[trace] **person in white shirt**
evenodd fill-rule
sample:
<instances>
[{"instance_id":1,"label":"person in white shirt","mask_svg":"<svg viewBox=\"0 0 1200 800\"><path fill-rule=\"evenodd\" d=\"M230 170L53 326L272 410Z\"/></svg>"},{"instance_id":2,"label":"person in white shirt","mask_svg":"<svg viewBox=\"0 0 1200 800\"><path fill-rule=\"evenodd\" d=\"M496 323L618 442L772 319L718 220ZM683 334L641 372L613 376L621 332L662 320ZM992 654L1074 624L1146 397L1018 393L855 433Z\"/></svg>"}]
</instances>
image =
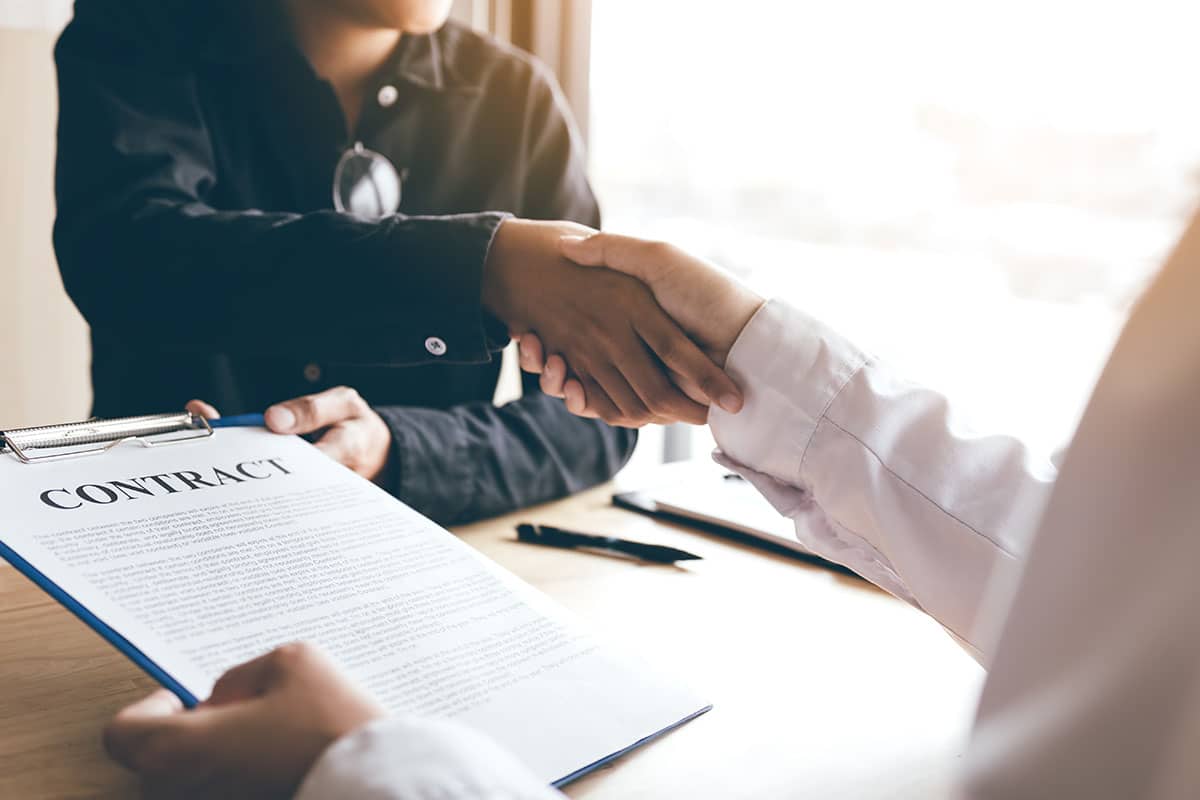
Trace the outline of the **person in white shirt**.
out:
<instances>
[{"instance_id":1,"label":"person in white shirt","mask_svg":"<svg viewBox=\"0 0 1200 800\"><path fill-rule=\"evenodd\" d=\"M960 785L963 797L1177 798L1200 794L1200 584L1194 575L1200 556L1200 247L1200 222L1195 221L1131 316L1060 467L1034 457L1015 438L975 435L961 427L946 397L903 381L820 322L778 300L767 302L714 268L670 246L607 234L563 240L563 253L578 263L613 268L645 280L662 306L742 385L746 405L736 416L712 407L709 417L723 463L747 476L782 513L796 520L797 535L809 549L851 568L934 617L989 669ZM389 717L311 649L297 644L230 671L203 707L185 714L164 690L121 712L105 733L110 753L142 774L149 794L192 795L394 798L548 798L558 796L493 743L454 723ZM596 406L559 358L544 358L537 337L522 337L522 364L542 374L543 389L564 396L570 410L587 416Z\"/></svg>"}]
</instances>

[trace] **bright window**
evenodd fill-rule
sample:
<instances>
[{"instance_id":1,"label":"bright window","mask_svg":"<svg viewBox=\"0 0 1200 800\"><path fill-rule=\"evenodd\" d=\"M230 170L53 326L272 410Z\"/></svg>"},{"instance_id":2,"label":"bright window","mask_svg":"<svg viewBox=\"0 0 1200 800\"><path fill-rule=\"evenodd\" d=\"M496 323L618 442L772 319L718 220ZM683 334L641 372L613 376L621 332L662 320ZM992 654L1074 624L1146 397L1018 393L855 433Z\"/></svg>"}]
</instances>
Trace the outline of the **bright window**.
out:
<instances>
[{"instance_id":1,"label":"bright window","mask_svg":"<svg viewBox=\"0 0 1200 800\"><path fill-rule=\"evenodd\" d=\"M1107 4L1020 0L984 4L929 0L840 2L601 0L592 4L591 147L593 173L609 228L675 241L744 276L764 291L781 295L844 331L915 379L948 391L980 424L1021 434L1039 447L1054 447L1067 439L1131 301L1172 243L1192 210L1200 161L1200 107L1194 85L1200 62L1192 3L1147 1Z\"/></svg>"}]
</instances>

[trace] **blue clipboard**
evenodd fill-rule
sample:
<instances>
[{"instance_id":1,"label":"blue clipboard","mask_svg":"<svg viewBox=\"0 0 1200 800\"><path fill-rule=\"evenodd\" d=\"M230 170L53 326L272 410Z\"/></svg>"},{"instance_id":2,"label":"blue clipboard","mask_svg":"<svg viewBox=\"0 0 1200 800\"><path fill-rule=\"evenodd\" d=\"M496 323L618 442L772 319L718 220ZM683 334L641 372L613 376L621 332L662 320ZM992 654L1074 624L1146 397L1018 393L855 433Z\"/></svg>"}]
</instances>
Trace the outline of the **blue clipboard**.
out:
<instances>
[{"instance_id":1,"label":"blue clipboard","mask_svg":"<svg viewBox=\"0 0 1200 800\"><path fill-rule=\"evenodd\" d=\"M122 442L154 436L184 433L183 438L168 438L165 443L188 441L213 435L214 429L234 427L265 427L262 414L247 414L209 420L186 413L106 420L90 420L80 423L0 432L0 454L6 453L26 462L70 457L52 452L66 446L82 445L77 455L101 453ZM196 708L200 700L144 652L0 539L0 556L18 571L104 639L159 684L177 696L186 708ZM552 786L561 787L668 733L711 710L713 706L708 705L682 719L619 750L552 782ZM50 455L38 455L39 450L51 451Z\"/></svg>"}]
</instances>

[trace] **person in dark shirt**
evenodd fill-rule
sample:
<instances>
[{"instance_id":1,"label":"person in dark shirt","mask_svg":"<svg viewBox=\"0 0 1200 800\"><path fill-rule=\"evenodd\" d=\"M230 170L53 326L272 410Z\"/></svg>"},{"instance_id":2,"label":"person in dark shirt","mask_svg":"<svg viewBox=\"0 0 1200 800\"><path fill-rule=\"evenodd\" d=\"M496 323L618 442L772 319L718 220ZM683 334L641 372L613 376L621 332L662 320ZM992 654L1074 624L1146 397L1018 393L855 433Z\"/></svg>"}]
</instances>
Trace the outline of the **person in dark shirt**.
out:
<instances>
[{"instance_id":1,"label":"person in dark shirt","mask_svg":"<svg viewBox=\"0 0 1200 800\"><path fill-rule=\"evenodd\" d=\"M325 433L318 446L439 522L449 525L554 498L607 479L626 461L636 441L634 431L574 417L527 378L522 399L494 407L500 351L511 332L536 330L549 349L561 350L600 401L602 420L643 422L660 414L703 421L704 408L675 389L668 374L692 370L710 398L741 402L735 386L667 319L641 284L610 272L570 267L557 253L559 236L596 228L600 220L575 128L551 74L531 57L447 20L449 0L122 0L81 0L55 49L60 99L54 242L65 286L92 328L94 414L107 417L171 410L198 396L226 414L264 410L276 431ZM589 228L509 217L571 221Z\"/></svg>"}]
</instances>

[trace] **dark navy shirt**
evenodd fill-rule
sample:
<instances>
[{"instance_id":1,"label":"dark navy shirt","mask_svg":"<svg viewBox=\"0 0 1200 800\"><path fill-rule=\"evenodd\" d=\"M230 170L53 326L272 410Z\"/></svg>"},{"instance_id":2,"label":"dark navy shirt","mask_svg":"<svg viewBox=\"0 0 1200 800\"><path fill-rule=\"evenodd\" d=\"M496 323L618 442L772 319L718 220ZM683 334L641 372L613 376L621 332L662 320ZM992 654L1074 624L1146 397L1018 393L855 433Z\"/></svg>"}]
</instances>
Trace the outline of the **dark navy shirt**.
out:
<instances>
[{"instance_id":1,"label":"dark navy shirt","mask_svg":"<svg viewBox=\"0 0 1200 800\"><path fill-rule=\"evenodd\" d=\"M94 414L113 416L178 409L193 396L209 400L226 414L261 410L275 402L342 384L357 388L389 424L394 441L388 487L403 500L443 523L461 522L549 499L604 481L629 457L636 435L573 416L526 377L524 398L497 409L492 404L506 332L480 306L481 271L493 233L506 213L599 225L598 207L587 182L579 138L551 74L527 55L451 22L432 36L405 36L368 91L358 128L349 132L335 93L292 42L284 17L270 1L81 0L55 51L60 96L54 244L66 288L92 328ZM399 213L377 222L333 211L333 173L340 155L357 140L388 157L405 176Z\"/></svg>"}]
</instances>

